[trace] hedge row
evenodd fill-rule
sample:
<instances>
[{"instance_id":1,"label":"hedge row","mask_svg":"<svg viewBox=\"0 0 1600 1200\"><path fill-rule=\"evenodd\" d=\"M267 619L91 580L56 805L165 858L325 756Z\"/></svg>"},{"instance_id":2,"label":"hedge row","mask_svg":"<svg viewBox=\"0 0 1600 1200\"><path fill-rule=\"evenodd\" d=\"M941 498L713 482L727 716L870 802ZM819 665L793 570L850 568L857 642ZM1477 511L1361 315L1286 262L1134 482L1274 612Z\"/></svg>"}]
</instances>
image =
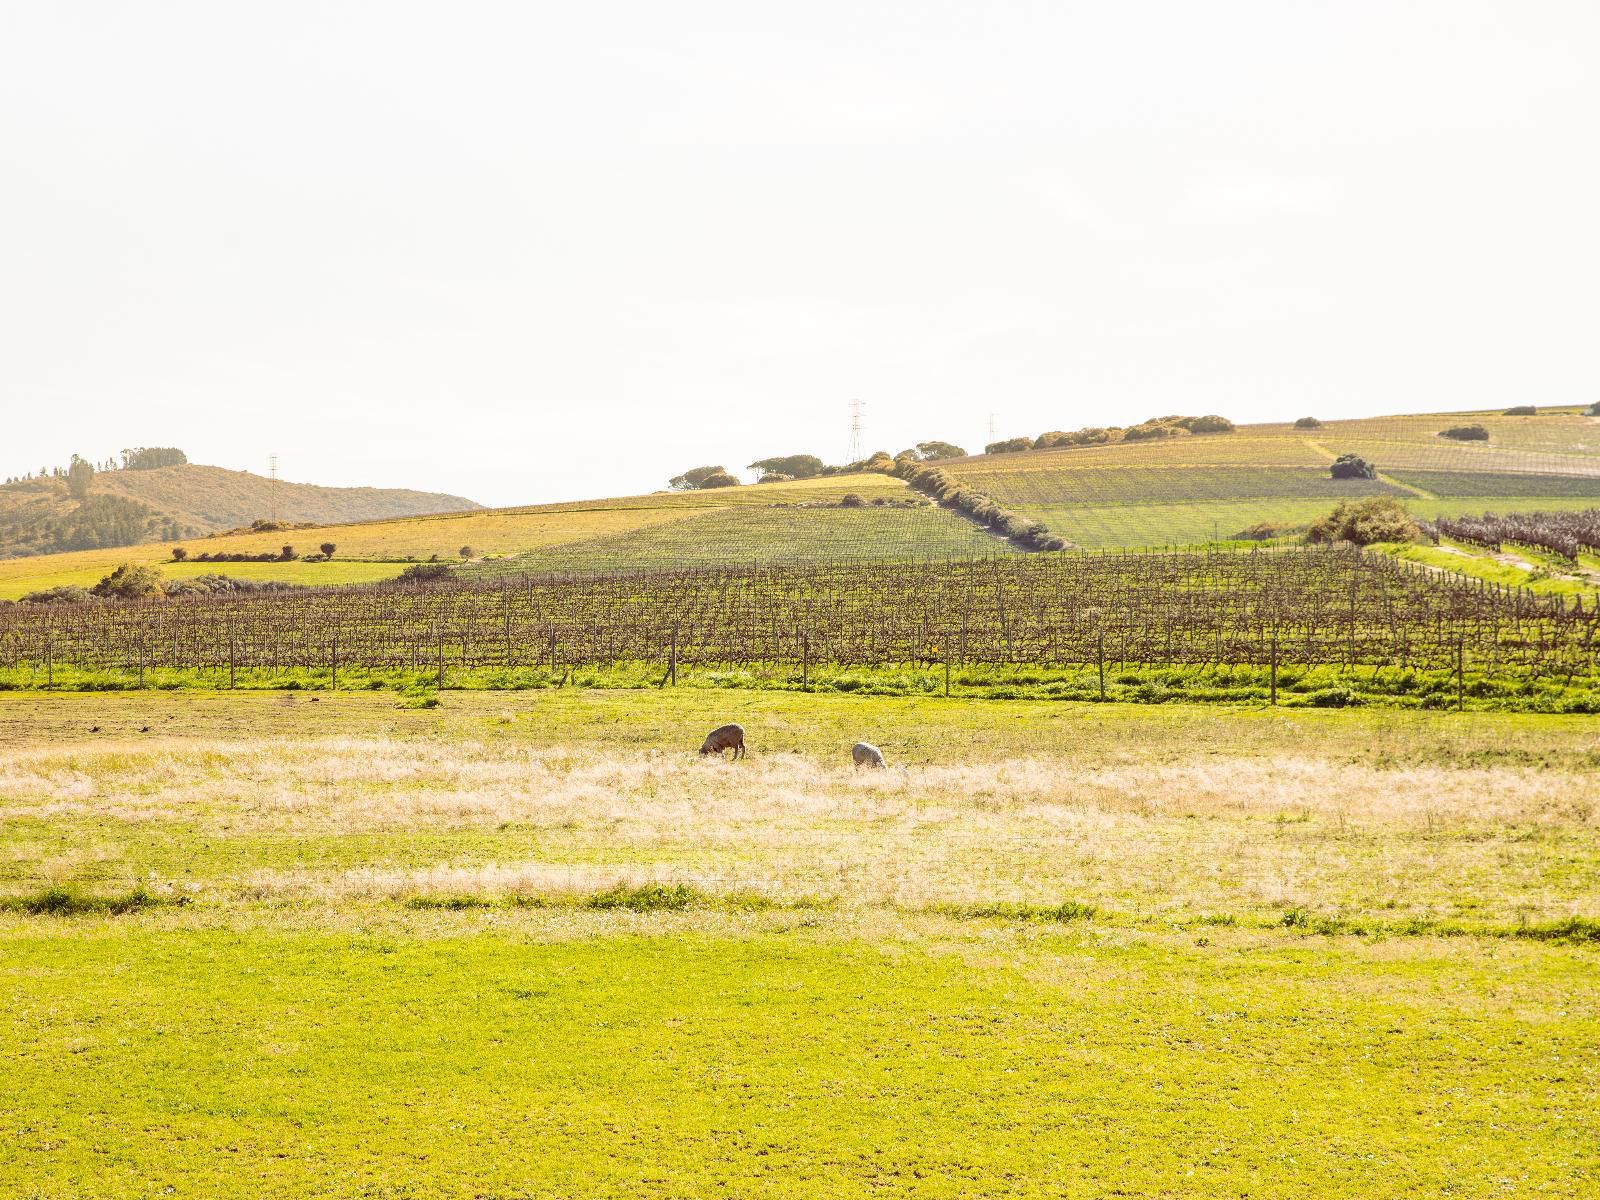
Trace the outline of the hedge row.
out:
<instances>
[{"instance_id":1,"label":"hedge row","mask_svg":"<svg viewBox=\"0 0 1600 1200\"><path fill-rule=\"evenodd\" d=\"M1002 507L989 497L965 485L940 468L922 464L908 458L898 459L893 474L903 479L912 487L943 505L955 508L987 527L1002 534L1024 548L1035 550L1062 550L1071 548L1071 543L1052 533L1042 523L1029 520Z\"/></svg>"}]
</instances>

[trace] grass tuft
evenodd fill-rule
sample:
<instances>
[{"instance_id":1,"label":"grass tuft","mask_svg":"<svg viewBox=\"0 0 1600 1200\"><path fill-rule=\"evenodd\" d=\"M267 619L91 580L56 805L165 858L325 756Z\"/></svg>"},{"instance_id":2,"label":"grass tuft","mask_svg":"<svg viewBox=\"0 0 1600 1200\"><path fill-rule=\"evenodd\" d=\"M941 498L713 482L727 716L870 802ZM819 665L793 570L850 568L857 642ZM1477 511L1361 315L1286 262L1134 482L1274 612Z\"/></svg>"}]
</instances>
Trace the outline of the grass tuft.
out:
<instances>
[{"instance_id":1,"label":"grass tuft","mask_svg":"<svg viewBox=\"0 0 1600 1200\"><path fill-rule=\"evenodd\" d=\"M153 895L141 885L120 896L104 896L86 895L69 886L55 885L29 896L0 898L0 910L26 913L35 916L71 916L89 914L123 915L167 904L187 904L187 897L172 901Z\"/></svg>"},{"instance_id":2,"label":"grass tuft","mask_svg":"<svg viewBox=\"0 0 1600 1200\"><path fill-rule=\"evenodd\" d=\"M1071 921L1092 919L1097 911L1094 906L1074 901L1066 901L1056 905L1042 905L1000 902L962 905L956 904L938 905L932 910L957 920L999 919L1015 921L1044 923L1051 922L1063 923Z\"/></svg>"}]
</instances>

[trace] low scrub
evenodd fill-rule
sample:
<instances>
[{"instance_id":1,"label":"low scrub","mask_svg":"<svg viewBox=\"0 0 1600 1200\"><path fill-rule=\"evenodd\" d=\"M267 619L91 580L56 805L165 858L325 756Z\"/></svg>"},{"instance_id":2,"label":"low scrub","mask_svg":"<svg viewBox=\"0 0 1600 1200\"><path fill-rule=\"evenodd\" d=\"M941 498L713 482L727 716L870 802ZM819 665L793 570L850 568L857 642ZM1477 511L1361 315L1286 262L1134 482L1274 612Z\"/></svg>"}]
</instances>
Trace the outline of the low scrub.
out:
<instances>
[{"instance_id":1,"label":"low scrub","mask_svg":"<svg viewBox=\"0 0 1600 1200\"><path fill-rule=\"evenodd\" d=\"M25 913L36 916L122 915L173 903L186 904L186 898L175 901L156 896L141 886L119 896L104 896L85 894L69 886L56 885L29 896L0 898L0 910Z\"/></svg>"},{"instance_id":2,"label":"low scrub","mask_svg":"<svg viewBox=\"0 0 1600 1200\"><path fill-rule=\"evenodd\" d=\"M1349 542L1359 546L1381 542L1408 542L1420 537L1421 530L1405 508L1394 498L1379 496L1341 502L1332 512L1312 523L1307 530L1306 541L1313 543Z\"/></svg>"},{"instance_id":3,"label":"low scrub","mask_svg":"<svg viewBox=\"0 0 1600 1200\"><path fill-rule=\"evenodd\" d=\"M1098 910L1093 906L1074 901L1066 901L1055 905L1000 902L943 905L935 906L934 911L957 920L997 919L1022 922L1055 923L1092 919Z\"/></svg>"}]
</instances>

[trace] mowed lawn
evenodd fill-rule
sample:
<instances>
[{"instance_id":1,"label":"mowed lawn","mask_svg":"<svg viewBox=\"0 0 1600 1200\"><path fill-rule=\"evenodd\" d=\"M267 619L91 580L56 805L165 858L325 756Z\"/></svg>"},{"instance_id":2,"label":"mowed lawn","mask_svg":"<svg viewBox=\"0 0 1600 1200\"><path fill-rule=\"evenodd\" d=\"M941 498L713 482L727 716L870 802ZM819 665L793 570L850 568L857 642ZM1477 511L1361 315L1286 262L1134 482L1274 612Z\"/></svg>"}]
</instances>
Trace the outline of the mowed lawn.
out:
<instances>
[{"instance_id":1,"label":"mowed lawn","mask_svg":"<svg viewBox=\"0 0 1600 1200\"><path fill-rule=\"evenodd\" d=\"M0 1098L0 1195L21 1197L1224 1196L1591 1195L1600 1184L1600 791L1593 719L1486 714L1299 712L698 692L448 694L435 710L397 709L392 695L0 695L0 1053L10 1068ZM698 737L725 718L746 724L752 756L740 764L698 761ZM856 774L848 744L867 734L886 748L890 771Z\"/></svg>"}]
</instances>

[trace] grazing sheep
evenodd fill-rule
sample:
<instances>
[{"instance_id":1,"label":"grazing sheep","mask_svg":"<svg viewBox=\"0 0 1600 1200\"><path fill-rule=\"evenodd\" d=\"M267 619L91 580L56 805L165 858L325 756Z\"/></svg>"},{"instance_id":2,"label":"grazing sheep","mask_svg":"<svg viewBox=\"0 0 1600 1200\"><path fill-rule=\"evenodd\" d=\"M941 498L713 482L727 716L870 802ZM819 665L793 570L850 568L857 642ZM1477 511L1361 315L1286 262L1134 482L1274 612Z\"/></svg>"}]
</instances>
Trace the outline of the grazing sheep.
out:
<instances>
[{"instance_id":1,"label":"grazing sheep","mask_svg":"<svg viewBox=\"0 0 1600 1200\"><path fill-rule=\"evenodd\" d=\"M869 743L859 742L852 746L852 757L854 765L859 768L864 765L876 768L885 768L886 764L883 754L879 748Z\"/></svg>"},{"instance_id":2,"label":"grazing sheep","mask_svg":"<svg viewBox=\"0 0 1600 1200\"><path fill-rule=\"evenodd\" d=\"M731 748L734 752L735 760L746 755L743 727L736 723L731 723L719 727L711 732L706 738L698 752L703 756L715 754L721 757L724 751Z\"/></svg>"}]
</instances>

